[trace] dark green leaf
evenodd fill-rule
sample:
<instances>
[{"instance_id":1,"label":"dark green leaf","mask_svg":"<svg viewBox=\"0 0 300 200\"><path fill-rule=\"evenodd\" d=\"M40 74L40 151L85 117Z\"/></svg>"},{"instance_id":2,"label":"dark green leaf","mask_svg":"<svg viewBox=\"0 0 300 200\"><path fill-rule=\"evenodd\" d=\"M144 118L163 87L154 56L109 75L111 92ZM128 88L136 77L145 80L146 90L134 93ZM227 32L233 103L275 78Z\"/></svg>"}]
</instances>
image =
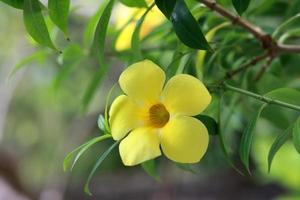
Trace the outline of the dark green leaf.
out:
<instances>
[{"instance_id":1,"label":"dark green leaf","mask_svg":"<svg viewBox=\"0 0 300 200\"><path fill-rule=\"evenodd\" d=\"M218 130L218 125L216 121L212 117L205 115L196 115L198 116L194 116L198 119L205 125L207 129L209 134L212 135L217 135L219 131Z\"/></svg>"},{"instance_id":2,"label":"dark green leaf","mask_svg":"<svg viewBox=\"0 0 300 200\"><path fill-rule=\"evenodd\" d=\"M277 136L277 137L273 143L269 151L268 158L268 170L270 173L271 167L271 166L273 159L275 155L282 146L292 135L292 126L290 127L284 131L284 133Z\"/></svg>"},{"instance_id":3,"label":"dark green leaf","mask_svg":"<svg viewBox=\"0 0 300 200\"><path fill-rule=\"evenodd\" d=\"M267 93L265 96L271 98L275 100L277 100L292 104L299 106L300 106L300 92L294 89L288 88L279 88Z\"/></svg>"},{"instance_id":4,"label":"dark green leaf","mask_svg":"<svg viewBox=\"0 0 300 200\"><path fill-rule=\"evenodd\" d=\"M146 16L153 7L154 5L153 3L145 12L141 18L137 21L135 29L132 35L131 44L132 52L134 56L134 61L138 61L142 59L142 54L140 46L140 40L139 38L141 27L144 21Z\"/></svg>"},{"instance_id":5,"label":"dark green leaf","mask_svg":"<svg viewBox=\"0 0 300 200\"><path fill-rule=\"evenodd\" d=\"M293 142L296 149L299 154L300 154L300 117L298 117L298 118L294 125L293 130Z\"/></svg>"},{"instance_id":6,"label":"dark green leaf","mask_svg":"<svg viewBox=\"0 0 300 200\"><path fill-rule=\"evenodd\" d=\"M148 160L150 161L143 162L141 165L144 170L149 176L153 177L156 181L160 181L161 180L159 175L157 171L155 160Z\"/></svg>"},{"instance_id":7,"label":"dark green leaf","mask_svg":"<svg viewBox=\"0 0 300 200\"><path fill-rule=\"evenodd\" d=\"M0 0L1 1L15 8L19 9L23 9L24 0Z\"/></svg>"},{"instance_id":8,"label":"dark green leaf","mask_svg":"<svg viewBox=\"0 0 300 200\"><path fill-rule=\"evenodd\" d=\"M177 1L174 7L171 17L171 21L173 25L174 30L176 34L181 41L182 42L189 47L196 49L209 50L211 49L202 32L198 23L194 17L193 17L184 1L185 0L177 0Z\"/></svg>"},{"instance_id":9,"label":"dark green leaf","mask_svg":"<svg viewBox=\"0 0 300 200\"><path fill-rule=\"evenodd\" d=\"M240 15L242 15L247 9L250 3L250 0L232 0L233 5L235 9L239 14Z\"/></svg>"},{"instance_id":10,"label":"dark green leaf","mask_svg":"<svg viewBox=\"0 0 300 200\"><path fill-rule=\"evenodd\" d=\"M86 109L92 98L95 92L102 80L107 71L109 66L105 63L104 58L104 52L107 29L114 3L114 0L110 0L112 1L109 1L104 10L101 16L97 25L91 50L93 56L96 56L99 64L99 67L95 73L84 95L83 100L83 110L87 110Z\"/></svg>"},{"instance_id":11,"label":"dark green leaf","mask_svg":"<svg viewBox=\"0 0 300 200\"><path fill-rule=\"evenodd\" d=\"M175 5L176 4L176 0L155 0L155 3L157 6L166 17L168 19L170 19L172 13Z\"/></svg>"},{"instance_id":12,"label":"dark green leaf","mask_svg":"<svg viewBox=\"0 0 300 200\"><path fill-rule=\"evenodd\" d=\"M268 104L263 104L254 116L250 121L243 133L240 143L239 151L241 160L244 165L250 174L249 165L249 157L253 139L254 132L256 124L256 123L262 111L265 107Z\"/></svg>"},{"instance_id":13,"label":"dark green leaf","mask_svg":"<svg viewBox=\"0 0 300 200\"><path fill-rule=\"evenodd\" d=\"M145 0L119 0L120 2L128 7L147 7L147 2L146 4Z\"/></svg>"},{"instance_id":14,"label":"dark green leaf","mask_svg":"<svg viewBox=\"0 0 300 200\"><path fill-rule=\"evenodd\" d=\"M103 135L92 139L85 143L81 145L68 154L65 158L63 164L64 171L67 171L70 167L71 166L71 171L77 161L84 152L90 147L94 144L103 140L111 137L111 135L106 134L108 135ZM71 165L71 161L72 161L74 157L76 157L75 158L72 165Z\"/></svg>"},{"instance_id":15,"label":"dark green leaf","mask_svg":"<svg viewBox=\"0 0 300 200\"><path fill-rule=\"evenodd\" d=\"M23 17L26 28L28 32L35 41L42 45L47 46L51 48L56 50L56 49L52 42L43 16L41 12L40 2L37 0L24 0L24 5L23 9L24 9L23 13Z\"/></svg>"},{"instance_id":16,"label":"dark green leaf","mask_svg":"<svg viewBox=\"0 0 300 200\"><path fill-rule=\"evenodd\" d=\"M48 3L49 15L51 19L65 34L66 35L68 35L68 30L67 26L68 20L68 16L70 4L70 0L48 0Z\"/></svg>"},{"instance_id":17,"label":"dark green leaf","mask_svg":"<svg viewBox=\"0 0 300 200\"><path fill-rule=\"evenodd\" d=\"M89 186L90 182L93 177L95 173L98 168L106 158L117 145L119 142L120 141L115 141L115 143L102 154L95 164L93 168L88 177L86 184L85 183L84 189L85 193L89 194L87 195L92 195L92 193L90 191Z\"/></svg>"}]
</instances>

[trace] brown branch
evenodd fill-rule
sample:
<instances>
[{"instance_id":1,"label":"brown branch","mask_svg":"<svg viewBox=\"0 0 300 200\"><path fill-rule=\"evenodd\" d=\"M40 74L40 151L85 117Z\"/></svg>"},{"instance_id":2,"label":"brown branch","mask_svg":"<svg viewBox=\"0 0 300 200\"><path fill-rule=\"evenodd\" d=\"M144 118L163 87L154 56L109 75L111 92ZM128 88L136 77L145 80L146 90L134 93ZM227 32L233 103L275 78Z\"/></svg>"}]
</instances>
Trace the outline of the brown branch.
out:
<instances>
[{"instance_id":1,"label":"brown branch","mask_svg":"<svg viewBox=\"0 0 300 200\"><path fill-rule=\"evenodd\" d=\"M300 46L294 45L290 45L280 44L273 40L273 39L270 35L266 33L259 27L253 24L237 15L235 15L230 12L226 9L212 0L196 0L201 3L202 3L212 10L216 11L218 13L224 17L227 18L232 21L232 23L237 25L243 28L249 32L256 38L260 41L263 47L269 51L269 56L274 57L284 53L300 53Z\"/></svg>"}]
</instances>

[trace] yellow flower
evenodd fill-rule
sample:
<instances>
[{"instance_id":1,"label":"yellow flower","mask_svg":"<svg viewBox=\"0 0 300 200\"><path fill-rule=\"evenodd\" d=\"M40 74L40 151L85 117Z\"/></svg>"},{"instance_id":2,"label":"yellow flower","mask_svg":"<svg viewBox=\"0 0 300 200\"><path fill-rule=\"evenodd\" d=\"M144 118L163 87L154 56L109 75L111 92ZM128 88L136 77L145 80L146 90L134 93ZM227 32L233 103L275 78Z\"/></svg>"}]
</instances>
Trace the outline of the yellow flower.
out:
<instances>
[{"instance_id":1,"label":"yellow flower","mask_svg":"<svg viewBox=\"0 0 300 200\"><path fill-rule=\"evenodd\" d=\"M133 20L127 25L125 27L120 33L116 41L115 48L118 51L123 51L129 49L131 46L131 39L137 22L144 13L146 10L146 8L130 8L120 5L117 9L117 13L119 13L116 20L117 24L116 23L117 28L123 27L133 16ZM154 6L149 12L146 17L142 25L140 35L139 35L141 39L145 37L147 35L155 28L159 26L165 19L164 15L162 14L156 6Z\"/></svg>"},{"instance_id":2,"label":"yellow flower","mask_svg":"<svg viewBox=\"0 0 300 200\"><path fill-rule=\"evenodd\" d=\"M165 79L165 74L162 69L152 62L148 60L144 60L128 67L121 75L119 79L119 84L125 95L121 95L116 98L112 104L110 112L110 123L112 136L114 140L119 140L124 139L120 143L119 150L123 163L127 166L132 166L157 157L161 155L161 151L171 160L182 163L194 163L199 161L203 156L207 150L209 138L207 129L200 121L192 117L200 113L207 107L211 100L211 97L208 91L201 81L192 76L185 74L176 75L169 80L164 87Z\"/></svg>"}]
</instances>

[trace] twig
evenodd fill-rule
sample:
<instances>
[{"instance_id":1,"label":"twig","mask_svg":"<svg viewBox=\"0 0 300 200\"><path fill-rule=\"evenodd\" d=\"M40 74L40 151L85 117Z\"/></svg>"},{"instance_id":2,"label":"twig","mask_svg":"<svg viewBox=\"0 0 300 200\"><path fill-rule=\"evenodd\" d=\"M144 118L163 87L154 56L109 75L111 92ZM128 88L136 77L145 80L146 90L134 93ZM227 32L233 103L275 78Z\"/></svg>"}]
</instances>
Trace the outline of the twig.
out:
<instances>
[{"instance_id":1,"label":"twig","mask_svg":"<svg viewBox=\"0 0 300 200\"><path fill-rule=\"evenodd\" d=\"M238 25L243 28L249 32L256 38L260 41L263 47L263 48L268 49L270 55L274 57L284 53L300 53L300 46L294 45L289 45L281 44L273 40L271 36L263 31L261 28L253 24L237 15L235 15L230 12L223 7L212 0L196 0L201 3L202 3L212 10L216 11L218 13L224 17L227 18L233 22L231 23Z\"/></svg>"}]
</instances>

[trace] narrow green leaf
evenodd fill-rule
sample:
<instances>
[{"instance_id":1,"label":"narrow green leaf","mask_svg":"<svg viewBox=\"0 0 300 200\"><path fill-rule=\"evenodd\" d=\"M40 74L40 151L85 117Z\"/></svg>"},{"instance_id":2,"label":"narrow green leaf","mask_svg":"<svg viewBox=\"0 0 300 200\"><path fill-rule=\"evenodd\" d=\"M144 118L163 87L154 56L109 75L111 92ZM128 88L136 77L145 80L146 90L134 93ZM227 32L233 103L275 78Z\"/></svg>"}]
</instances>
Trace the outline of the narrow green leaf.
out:
<instances>
[{"instance_id":1,"label":"narrow green leaf","mask_svg":"<svg viewBox=\"0 0 300 200\"><path fill-rule=\"evenodd\" d=\"M198 173L193 168L191 165L192 164L184 163L175 163L178 168L185 171L190 172L194 174Z\"/></svg>"},{"instance_id":2,"label":"narrow green leaf","mask_svg":"<svg viewBox=\"0 0 300 200\"><path fill-rule=\"evenodd\" d=\"M77 154L79 152L88 145L95 144L95 143L105 139L111 137L111 135L102 135L104 136L100 136L92 139L81 145L68 154L65 158L63 163L63 167L64 171L67 171L70 167L71 166L71 162L73 159ZM71 170L75 164L75 162L74 164L73 162ZM82 151L81 155L83 153ZM79 159L78 157L77 160Z\"/></svg>"},{"instance_id":3,"label":"narrow green leaf","mask_svg":"<svg viewBox=\"0 0 300 200\"><path fill-rule=\"evenodd\" d=\"M103 115L101 114L100 114L97 121L98 128L102 131L106 133L107 129L106 131L105 120L105 119Z\"/></svg>"},{"instance_id":4,"label":"narrow green leaf","mask_svg":"<svg viewBox=\"0 0 300 200\"><path fill-rule=\"evenodd\" d=\"M141 165L143 169L149 176L153 177L156 181L160 181L161 179L158 173L156 166L155 160L148 160L150 161L143 162Z\"/></svg>"},{"instance_id":5,"label":"narrow green leaf","mask_svg":"<svg viewBox=\"0 0 300 200\"><path fill-rule=\"evenodd\" d=\"M147 2L146 4L145 0L119 0L121 3L128 7L147 7Z\"/></svg>"},{"instance_id":6,"label":"narrow green leaf","mask_svg":"<svg viewBox=\"0 0 300 200\"><path fill-rule=\"evenodd\" d=\"M117 145L119 142L120 141L115 141L113 145L104 152L99 158L95 164L92 170L89 175L86 183L84 187L84 189L85 193L86 193L91 196L93 194L90 191L89 186L92 179L95 173L98 168L106 158Z\"/></svg>"},{"instance_id":7,"label":"narrow green leaf","mask_svg":"<svg viewBox=\"0 0 300 200\"><path fill-rule=\"evenodd\" d=\"M292 135L292 126L285 130L283 134L278 135L272 145L269 151L268 158L268 172L270 172L273 159L275 155L282 146Z\"/></svg>"},{"instance_id":8,"label":"narrow green leaf","mask_svg":"<svg viewBox=\"0 0 300 200\"><path fill-rule=\"evenodd\" d=\"M15 8L19 9L23 9L24 0L0 0L1 1Z\"/></svg>"},{"instance_id":9,"label":"narrow green leaf","mask_svg":"<svg viewBox=\"0 0 300 200\"><path fill-rule=\"evenodd\" d=\"M109 121L109 103L113 92L117 84L114 84L108 93L106 100L104 118L105 122L104 120L105 123L104 123L106 131L110 133L111 133L111 131Z\"/></svg>"},{"instance_id":10,"label":"narrow green leaf","mask_svg":"<svg viewBox=\"0 0 300 200\"><path fill-rule=\"evenodd\" d=\"M296 149L299 154L300 154L300 117L298 117L298 118L294 125L293 130L293 142Z\"/></svg>"},{"instance_id":11,"label":"narrow green leaf","mask_svg":"<svg viewBox=\"0 0 300 200\"><path fill-rule=\"evenodd\" d=\"M99 64L99 67L95 73L95 74L91 80L90 84L89 84L87 89L85 92L83 99L83 110L85 111L91 100L108 69L109 65L105 63L104 58L104 53L106 34L109 21L112 11L114 3L114 0L110 0L112 1L109 1L104 10L98 22L95 33L93 43L91 48L91 52L94 57L95 55L97 59Z\"/></svg>"},{"instance_id":12,"label":"narrow green leaf","mask_svg":"<svg viewBox=\"0 0 300 200\"><path fill-rule=\"evenodd\" d=\"M219 133L218 129L218 125L216 121L216 120L209 116L205 115L196 115L198 116L194 116L198 119L205 125L207 129L209 134L212 135L217 135Z\"/></svg>"},{"instance_id":13,"label":"narrow green leaf","mask_svg":"<svg viewBox=\"0 0 300 200\"><path fill-rule=\"evenodd\" d=\"M277 39L279 38L280 34L287 32L292 29L294 28L298 28L300 24L300 13L299 13L285 21L280 25L276 28L272 34L272 38Z\"/></svg>"},{"instance_id":14,"label":"narrow green leaf","mask_svg":"<svg viewBox=\"0 0 300 200\"><path fill-rule=\"evenodd\" d=\"M132 54L133 52L134 57L134 61L138 61L142 59L142 52L140 46L140 40L139 38L141 27L145 19L145 18L149 12L153 7L156 4L152 4L145 12L141 18L137 21L135 29L132 35L131 42Z\"/></svg>"},{"instance_id":15,"label":"narrow green leaf","mask_svg":"<svg viewBox=\"0 0 300 200\"><path fill-rule=\"evenodd\" d=\"M51 39L43 16L41 11L40 2L37 0L24 0L23 10L23 17L25 25L26 28L31 37L37 42L42 45L47 46L55 50L57 50L56 49Z\"/></svg>"},{"instance_id":16,"label":"narrow green leaf","mask_svg":"<svg viewBox=\"0 0 300 200\"><path fill-rule=\"evenodd\" d=\"M48 3L49 15L51 19L65 34L66 35L68 35L68 30L67 26L68 22L68 17L70 4L70 0L48 0Z\"/></svg>"},{"instance_id":17,"label":"narrow green leaf","mask_svg":"<svg viewBox=\"0 0 300 200\"><path fill-rule=\"evenodd\" d=\"M275 100L279 100L288 103L293 104L299 106L300 106L300 92L297 90L289 88L280 88L269 92L264 96L271 98Z\"/></svg>"},{"instance_id":18,"label":"narrow green leaf","mask_svg":"<svg viewBox=\"0 0 300 200\"><path fill-rule=\"evenodd\" d=\"M184 0L177 0L175 5L170 19L173 25L174 30L176 34L181 41L182 42L189 47L196 49L209 50L211 49L202 32L198 23L191 13L190 12Z\"/></svg>"},{"instance_id":19,"label":"narrow green leaf","mask_svg":"<svg viewBox=\"0 0 300 200\"><path fill-rule=\"evenodd\" d=\"M155 3L157 6L166 17L168 19L170 19L171 16L175 5L177 0L155 0Z\"/></svg>"},{"instance_id":20,"label":"narrow green leaf","mask_svg":"<svg viewBox=\"0 0 300 200\"><path fill-rule=\"evenodd\" d=\"M235 9L239 14L240 15L242 15L247 9L249 5L251 0L232 0L233 5Z\"/></svg>"},{"instance_id":21,"label":"narrow green leaf","mask_svg":"<svg viewBox=\"0 0 300 200\"><path fill-rule=\"evenodd\" d=\"M251 120L245 129L242 136L240 143L239 151L241 160L244 165L249 173L250 175L249 162L249 157L253 139L254 132L256 124L257 121L262 111L265 107L268 104L263 104Z\"/></svg>"}]
</instances>

